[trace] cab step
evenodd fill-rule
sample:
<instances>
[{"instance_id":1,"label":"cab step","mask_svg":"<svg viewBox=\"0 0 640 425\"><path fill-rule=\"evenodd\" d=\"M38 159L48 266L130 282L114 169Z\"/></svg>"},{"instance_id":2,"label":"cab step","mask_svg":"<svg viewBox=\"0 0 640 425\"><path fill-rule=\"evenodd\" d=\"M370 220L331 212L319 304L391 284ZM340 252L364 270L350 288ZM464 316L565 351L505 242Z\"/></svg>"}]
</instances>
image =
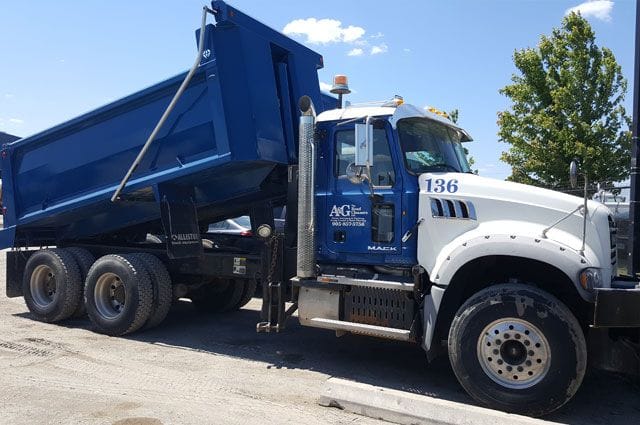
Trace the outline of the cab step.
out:
<instances>
[{"instance_id":1,"label":"cab step","mask_svg":"<svg viewBox=\"0 0 640 425\"><path fill-rule=\"evenodd\" d=\"M373 325L350 322L316 317L310 320L310 326L327 329L350 332L389 339L404 341L413 341L410 330L400 329Z\"/></svg>"}]
</instances>

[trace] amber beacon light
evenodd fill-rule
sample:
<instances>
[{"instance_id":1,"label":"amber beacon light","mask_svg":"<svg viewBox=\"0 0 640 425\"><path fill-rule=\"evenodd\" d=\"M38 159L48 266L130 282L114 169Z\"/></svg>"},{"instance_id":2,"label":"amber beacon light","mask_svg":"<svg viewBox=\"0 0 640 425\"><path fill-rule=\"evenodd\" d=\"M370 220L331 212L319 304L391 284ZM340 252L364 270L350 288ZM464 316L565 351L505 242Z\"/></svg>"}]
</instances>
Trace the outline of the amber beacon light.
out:
<instances>
[{"instance_id":1,"label":"amber beacon light","mask_svg":"<svg viewBox=\"0 0 640 425\"><path fill-rule=\"evenodd\" d=\"M333 85L330 92L334 94L338 94L338 108L342 108L342 95L351 93L351 90L349 89L347 75L334 75Z\"/></svg>"}]
</instances>

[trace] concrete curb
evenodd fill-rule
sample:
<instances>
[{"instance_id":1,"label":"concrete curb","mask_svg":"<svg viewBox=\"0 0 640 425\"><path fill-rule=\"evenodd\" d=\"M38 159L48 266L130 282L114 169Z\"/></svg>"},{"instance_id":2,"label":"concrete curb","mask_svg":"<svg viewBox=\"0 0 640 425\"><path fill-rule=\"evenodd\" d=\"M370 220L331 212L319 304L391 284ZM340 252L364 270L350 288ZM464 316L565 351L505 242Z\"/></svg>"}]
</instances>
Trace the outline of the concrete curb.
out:
<instances>
[{"instance_id":1,"label":"concrete curb","mask_svg":"<svg viewBox=\"0 0 640 425\"><path fill-rule=\"evenodd\" d=\"M335 378L329 378L325 384L319 403L323 406L340 408L352 413L405 425L423 424L430 425L534 425L552 424L552 422L545 421L484 408L396 390Z\"/></svg>"}]
</instances>

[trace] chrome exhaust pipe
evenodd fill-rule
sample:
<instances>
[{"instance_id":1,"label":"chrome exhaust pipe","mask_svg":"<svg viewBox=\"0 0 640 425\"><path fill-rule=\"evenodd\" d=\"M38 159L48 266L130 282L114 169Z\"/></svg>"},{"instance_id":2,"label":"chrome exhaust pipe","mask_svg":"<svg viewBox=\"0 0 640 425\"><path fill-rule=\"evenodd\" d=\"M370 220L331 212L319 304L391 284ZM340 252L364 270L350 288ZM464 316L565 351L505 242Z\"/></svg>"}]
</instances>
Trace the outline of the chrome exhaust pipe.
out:
<instances>
[{"instance_id":1,"label":"chrome exhaust pipe","mask_svg":"<svg viewBox=\"0 0 640 425\"><path fill-rule=\"evenodd\" d=\"M311 98L307 96L302 96L299 102L299 106L302 113L299 126L298 181L298 211L297 234L297 277L302 278L316 278L315 209L314 183L315 177L315 142L314 137L316 112Z\"/></svg>"}]
</instances>

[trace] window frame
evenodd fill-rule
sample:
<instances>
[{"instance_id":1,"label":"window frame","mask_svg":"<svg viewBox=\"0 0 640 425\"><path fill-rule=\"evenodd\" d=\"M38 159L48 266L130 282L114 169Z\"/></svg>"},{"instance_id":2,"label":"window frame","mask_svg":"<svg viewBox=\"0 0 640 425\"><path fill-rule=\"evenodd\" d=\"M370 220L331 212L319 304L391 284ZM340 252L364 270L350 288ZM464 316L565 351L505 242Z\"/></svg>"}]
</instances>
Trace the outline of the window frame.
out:
<instances>
[{"instance_id":1,"label":"window frame","mask_svg":"<svg viewBox=\"0 0 640 425\"><path fill-rule=\"evenodd\" d=\"M342 176L346 176L346 174L339 174L339 168L340 161L338 156L340 152L340 146L338 146L338 134L344 132L352 132L354 136L353 138L354 142L354 150L355 148L355 128L351 127L352 128L346 128L334 131L333 140L334 151L333 160L333 174L335 179L338 179ZM379 189L390 189L398 184L398 177L399 171L395 163L389 136L388 123L385 123L385 127L380 130L384 131L389 156L393 169L394 174L393 177L393 184L387 185L378 185L372 182L372 187ZM355 150L354 152L354 158L355 156Z\"/></svg>"},{"instance_id":2,"label":"window frame","mask_svg":"<svg viewBox=\"0 0 640 425\"><path fill-rule=\"evenodd\" d=\"M402 163L406 172L410 175L418 177L422 174L429 173L440 173L453 172L445 170L416 172L409 166L404 148L403 147L400 138L399 130L396 122L396 126L394 129L395 136L398 142L400 156L400 160ZM447 129L447 131L451 131L454 132L458 130L449 126L444 123L429 118L425 118L428 120L437 124L441 125ZM460 164L460 159L455 151L455 148L453 148L454 154L456 156L456 160L460 166L467 165L471 171L471 168L468 163L468 159L465 155L465 164ZM402 118L402 120L406 119L417 118L424 118L422 117L405 117L407 118ZM464 148L462 140L457 142ZM468 172L462 171L456 171L459 173L466 173Z\"/></svg>"}]
</instances>

